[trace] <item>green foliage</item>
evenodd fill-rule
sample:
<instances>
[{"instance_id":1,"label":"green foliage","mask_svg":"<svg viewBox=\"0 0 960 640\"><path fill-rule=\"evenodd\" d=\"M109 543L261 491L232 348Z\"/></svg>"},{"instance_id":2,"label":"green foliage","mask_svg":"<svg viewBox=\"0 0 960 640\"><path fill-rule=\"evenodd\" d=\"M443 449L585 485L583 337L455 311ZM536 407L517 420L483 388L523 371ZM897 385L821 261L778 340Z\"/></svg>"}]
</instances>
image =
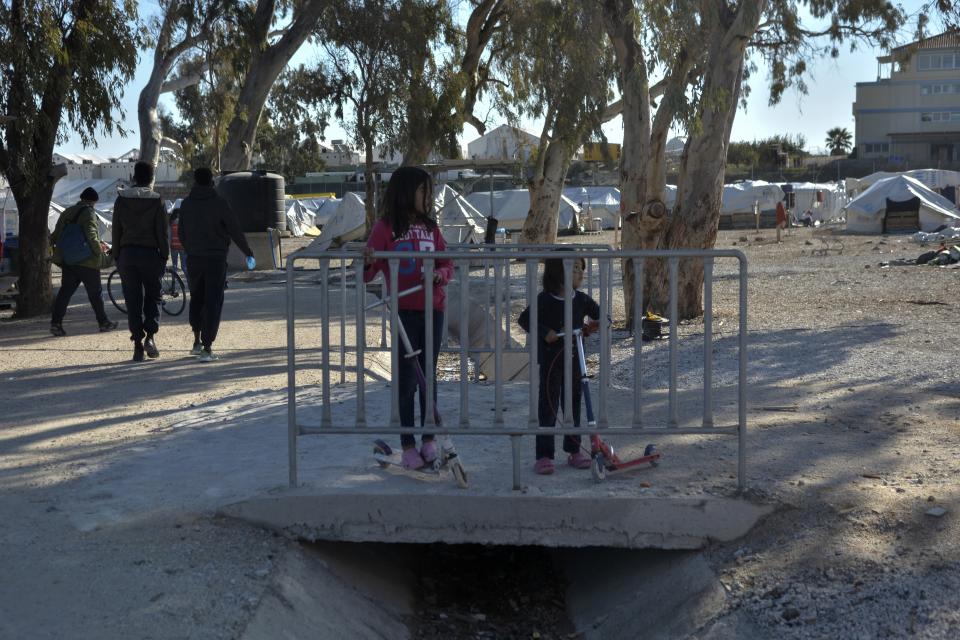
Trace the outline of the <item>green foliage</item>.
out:
<instances>
[{"instance_id":1,"label":"green foliage","mask_svg":"<svg viewBox=\"0 0 960 640\"><path fill-rule=\"evenodd\" d=\"M548 136L548 144L562 144L568 159L591 133L601 136L602 116L612 96L612 86L616 71L614 58L599 13L584 3L559 3L534 0L519 0L513 3L511 17L502 33L496 38L493 47L500 54L495 64L503 83L498 85L496 105L514 123L522 116L545 120L544 131Z\"/></svg>"},{"instance_id":2,"label":"green foliage","mask_svg":"<svg viewBox=\"0 0 960 640\"><path fill-rule=\"evenodd\" d=\"M826 142L830 155L845 155L852 147L852 134L846 128L834 127L827 131Z\"/></svg>"},{"instance_id":3,"label":"green foliage","mask_svg":"<svg viewBox=\"0 0 960 640\"><path fill-rule=\"evenodd\" d=\"M809 155L805 150L806 142L802 133L795 136L785 135L778 135L765 139L748 142L732 142L728 145L727 160L728 165L754 166L760 169L774 169L782 167L782 153L792 157Z\"/></svg>"},{"instance_id":4,"label":"green foliage","mask_svg":"<svg viewBox=\"0 0 960 640\"><path fill-rule=\"evenodd\" d=\"M97 133L124 133L115 116L123 114L120 105L124 87L134 72L141 35L134 1L110 2L89 0L31 1L0 2L0 115L14 115L17 119L6 124L0 137L0 171L18 173L17 178L32 186L46 179L47 167L54 143L64 141L72 129L86 146L93 143Z\"/></svg>"}]
</instances>

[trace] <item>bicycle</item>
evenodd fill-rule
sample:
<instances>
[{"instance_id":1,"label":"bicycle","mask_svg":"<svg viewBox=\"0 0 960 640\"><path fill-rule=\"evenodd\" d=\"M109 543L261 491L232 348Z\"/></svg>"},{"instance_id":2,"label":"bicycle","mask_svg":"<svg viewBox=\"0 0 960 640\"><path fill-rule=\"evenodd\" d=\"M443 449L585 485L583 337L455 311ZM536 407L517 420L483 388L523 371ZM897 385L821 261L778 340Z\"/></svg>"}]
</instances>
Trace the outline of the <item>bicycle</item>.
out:
<instances>
[{"instance_id":1,"label":"bicycle","mask_svg":"<svg viewBox=\"0 0 960 640\"><path fill-rule=\"evenodd\" d=\"M182 279L174 268L166 268L163 273L161 290L162 294L161 305L163 312L171 316L181 315L186 306L186 289ZM111 301L120 312L126 314L127 312L124 302L124 298L118 270L114 269L109 275L107 285L108 294Z\"/></svg>"}]
</instances>

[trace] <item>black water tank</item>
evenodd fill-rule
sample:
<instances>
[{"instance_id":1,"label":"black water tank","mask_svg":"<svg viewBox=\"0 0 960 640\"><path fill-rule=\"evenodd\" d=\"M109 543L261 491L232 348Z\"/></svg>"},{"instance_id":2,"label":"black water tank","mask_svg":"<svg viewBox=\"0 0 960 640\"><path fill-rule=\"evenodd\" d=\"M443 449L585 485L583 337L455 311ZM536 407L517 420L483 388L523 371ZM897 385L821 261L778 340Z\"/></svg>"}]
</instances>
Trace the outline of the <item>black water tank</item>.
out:
<instances>
[{"instance_id":1,"label":"black water tank","mask_svg":"<svg viewBox=\"0 0 960 640\"><path fill-rule=\"evenodd\" d=\"M284 198L285 181L283 176L266 172L256 171L254 172L238 172L227 174L219 179L216 186L217 192L226 199L239 219L243 232L264 232L268 227L286 231L286 222Z\"/></svg>"}]
</instances>

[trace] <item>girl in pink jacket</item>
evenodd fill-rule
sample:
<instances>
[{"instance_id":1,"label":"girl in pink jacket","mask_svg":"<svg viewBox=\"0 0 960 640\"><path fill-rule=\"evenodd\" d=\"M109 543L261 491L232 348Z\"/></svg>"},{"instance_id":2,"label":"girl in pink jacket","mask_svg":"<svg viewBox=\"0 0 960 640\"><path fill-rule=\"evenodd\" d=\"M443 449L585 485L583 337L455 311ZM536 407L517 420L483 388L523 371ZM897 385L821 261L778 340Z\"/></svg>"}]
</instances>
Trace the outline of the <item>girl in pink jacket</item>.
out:
<instances>
[{"instance_id":1,"label":"girl in pink jacket","mask_svg":"<svg viewBox=\"0 0 960 640\"><path fill-rule=\"evenodd\" d=\"M371 258L375 251L410 251L412 256L409 260L400 260L398 268L398 290L403 291L424 283L423 259L418 254L445 250L445 243L433 212L433 186L431 176L423 169L407 166L393 172L387 187L383 205L383 217L373 226L365 250L364 282L369 282L381 271L389 289L390 277L388 262ZM440 258L434 263L433 280L433 361L426 367L426 330L425 293L423 289L400 298L398 304L399 319L407 333L413 350L420 350L418 358L425 376L433 376L436 401L436 368L443 330L446 296L445 287L453 275L452 261ZM424 425L427 403L423 393L419 393L414 364L401 353L399 371L395 372L394 381L399 386L399 407L401 426L414 426L414 394L419 395L420 425ZM421 449L417 450L415 437L410 434L401 434L402 462L407 468L418 469L435 460L438 454L433 435L425 434L421 436Z\"/></svg>"}]
</instances>

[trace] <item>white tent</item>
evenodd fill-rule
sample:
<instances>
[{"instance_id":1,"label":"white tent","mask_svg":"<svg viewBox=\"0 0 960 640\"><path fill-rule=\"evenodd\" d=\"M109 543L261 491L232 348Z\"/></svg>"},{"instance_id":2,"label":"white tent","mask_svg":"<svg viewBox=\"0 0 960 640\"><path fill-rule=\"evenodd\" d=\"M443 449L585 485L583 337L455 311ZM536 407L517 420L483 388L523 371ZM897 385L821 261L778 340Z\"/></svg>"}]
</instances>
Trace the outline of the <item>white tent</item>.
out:
<instances>
[{"instance_id":1,"label":"white tent","mask_svg":"<svg viewBox=\"0 0 960 640\"><path fill-rule=\"evenodd\" d=\"M620 214L620 190L611 186L585 186L583 187L571 187L563 190L563 194L572 201L576 203L584 213L584 217L600 218L602 229L613 229L619 220ZM585 221L580 221L585 225Z\"/></svg>"},{"instance_id":2,"label":"white tent","mask_svg":"<svg viewBox=\"0 0 960 640\"><path fill-rule=\"evenodd\" d=\"M761 211L775 210L777 202L784 200L784 192L779 186L761 180L751 181L747 180L733 184L724 184L721 214L746 213L752 213L754 209L754 204L758 202Z\"/></svg>"},{"instance_id":3,"label":"white tent","mask_svg":"<svg viewBox=\"0 0 960 640\"><path fill-rule=\"evenodd\" d=\"M305 198L296 200L304 207L313 213L314 217L313 224L321 228L326 224L334 214L342 200L338 198Z\"/></svg>"},{"instance_id":4,"label":"white tent","mask_svg":"<svg viewBox=\"0 0 960 640\"><path fill-rule=\"evenodd\" d=\"M365 232L366 212L364 202L357 193L347 192L335 212L323 227L320 235L311 246L339 246L350 241L361 239Z\"/></svg>"},{"instance_id":5,"label":"white tent","mask_svg":"<svg viewBox=\"0 0 960 640\"><path fill-rule=\"evenodd\" d=\"M71 206L79 201L81 192L91 186L99 195L98 208L108 209L112 210L112 204L117 196L118 189L123 187L125 183L118 178L91 179L77 178L62 178L55 183L52 197L52 201L65 207Z\"/></svg>"},{"instance_id":6,"label":"white tent","mask_svg":"<svg viewBox=\"0 0 960 640\"><path fill-rule=\"evenodd\" d=\"M486 218L459 193L448 185L442 185L435 196L435 207L440 228L445 240L449 244L479 244L483 242L486 224Z\"/></svg>"},{"instance_id":7,"label":"white tent","mask_svg":"<svg viewBox=\"0 0 960 640\"><path fill-rule=\"evenodd\" d=\"M791 183L792 190L795 195L794 206L793 210L796 218L800 219L806 211L810 209L814 221L825 221L835 219L840 217L845 198L842 188L837 183ZM818 192L821 196L818 201Z\"/></svg>"},{"instance_id":8,"label":"white tent","mask_svg":"<svg viewBox=\"0 0 960 640\"><path fill-rule=\"evenodd\" d=\"M853 195L861 193L877 182L884 179L903 175L908 176L918 181L931 190L939 190L951 186L960 188L960 172L940 169L918 169L896 173L886 172L876 172L860 179L846 178L846 191Z\"/></svg>"},{"instance_id":9,"label":"white tent","mask_svg":"<svg viewBox=\"0 0 960 640\"><path fill-rule=\"evenodd\" d=\"M525 220L530 209L530 200L529 191L525 189L493 191L492 216L498 220L499 227L513 231L522 229ZM575 203L565 196L561 195L561 201L559 207L559 222L558 229L569 229L573 223L574 215L579 216L581 210ZM483 215L489 217L491 213L491 192L475 192L467 197L468 202Z\"/></svg>"},{"instance_id":10,"label":"white tent","mask_svg":"<svg viewBox=\"0 0 960 640\"><path fill-rule=\"evenodd\" d=\"M885 226L887 200L894 202L906 202L915 198L919 199L918 212L919 228L923 231L932 231L943 225L952 226L960 226L960 213L948 199L932 191L917 179L903 175L895 175L876 182L859 196L846 205L847 230L856 233L883 233Z\"/></svg>"}]
</instances>

